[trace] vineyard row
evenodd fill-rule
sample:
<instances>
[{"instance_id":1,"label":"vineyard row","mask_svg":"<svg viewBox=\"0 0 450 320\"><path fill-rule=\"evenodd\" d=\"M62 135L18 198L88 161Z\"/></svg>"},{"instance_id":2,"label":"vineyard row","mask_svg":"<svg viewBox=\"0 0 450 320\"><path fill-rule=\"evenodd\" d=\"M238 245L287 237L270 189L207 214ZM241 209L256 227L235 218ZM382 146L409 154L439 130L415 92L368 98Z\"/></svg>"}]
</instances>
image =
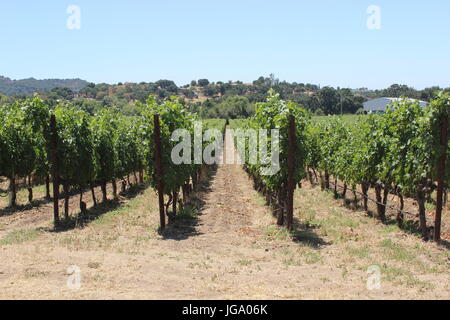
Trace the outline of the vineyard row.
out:
<instances>
[{"instance_id":1,"label":"vineyard row","mask_svg":"<svg viewBox=\"0 0 450 320\"><path fill-rule=\"evenodd\" d=\"M293 103L281 100L278 94L272 91L266 102L256 105L256 116L244 121L239 121L239 125L248 128L280 128L280 158L281 169L277 174L270 176L261 175L261 162L257 164L250 163L243 153L241 157L247 160L245 168L252 178L256 189L264 194L268 204L273 207L278 220L278 225L283 225L287 215L287 227L292 228L291 206L292 182L289 175L294 175L294 180L297 184L305 177L319 176L323 189L330 189L330 177L332 176L344 182L344 195L347 189L354 190L359 184L363 194L363 205L366 212L369 188L375 189L378 218L385 221L389 194L396 194L403 204L405 196L417 199L420 229L425 240L433 237L436 241L440 240L442 211L445 191L448 187L450 179L450 168L448 164L450 152L448 122L450 110L450 95L442 93L437 94L435 99L425 108L417 102L406 99L394 104L382 115L361 116L353 123L345 122L340 116L329 117L324 121L316 121L304 110ZM425 204L433 191L437 191L435 222L433 229L427 227ZM402 226L404 222L403 205L397 215L398 224ZM293 157L295 168L290 165Z\"/></svg>"}]
</instances>

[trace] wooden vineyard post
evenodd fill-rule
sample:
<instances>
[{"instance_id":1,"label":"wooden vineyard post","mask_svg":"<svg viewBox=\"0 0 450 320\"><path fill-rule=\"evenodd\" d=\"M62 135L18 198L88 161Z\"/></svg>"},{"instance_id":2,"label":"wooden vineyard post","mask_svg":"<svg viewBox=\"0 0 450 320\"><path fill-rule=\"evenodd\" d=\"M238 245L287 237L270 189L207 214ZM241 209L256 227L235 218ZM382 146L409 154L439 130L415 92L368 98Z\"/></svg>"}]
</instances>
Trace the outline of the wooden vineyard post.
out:
<instances>
[{"instance_id":1,"label":"wooden vineyard post","mask_svg":"<svg viewBox=\"0 0 450 320\"><path fill-rule=\"evenodd\" d=\"M52 171L53 191L53 196L54 218L54 223L55 229L59 224L59 171L57 157L57 142L58 138L56 124L56 116L52 114L50 123L51 137L51 142L50 140L51 146L50 145L51 153L51 167Z\"/></svg>"},{"instance_id":2,"label":"wooden vineyard post","mask_svg":"<svg viewBox=\"0 0 450 320\"><path fill-rule=\"evenodd\" d=\"M165 218L164 197L164 185L162 177L163 175L162 161L161 138L160 133L161 135L160 124L160 118L159 114L154 114L154 132L155 154L156 176L159 201L160 221L160 226L161 230L165 230Z\"/></svg>"},{"instance_id":3,"label":"wooden vineyard post","mask_svg":"<svg viewBox=\"0 0 450 320\"><path fill-rule=\"evenodd\" d=\"M437 181L437 189L436 212L435 219L434 240L439 243L441 234L441 223L443 207L444 180L446 169L446 162L448 143L448 117L445 113L441 116L440 129L440 145L442 149L441 154L439 159Z\"/></svg>"},{"instance_id":4,"label":"wooden vineyard post","mask_svg":"<svg viewBox=\"0 0 450 320\"><path fill-rule=\"evenodd\" d=\"M293 199L295 188L295 164L296 128L294 116L291 115L289 122L288 147L288 173L287 196L286 201L287 223L287 228L292 231L293 227Z\"/></svg>"}]
</instances>

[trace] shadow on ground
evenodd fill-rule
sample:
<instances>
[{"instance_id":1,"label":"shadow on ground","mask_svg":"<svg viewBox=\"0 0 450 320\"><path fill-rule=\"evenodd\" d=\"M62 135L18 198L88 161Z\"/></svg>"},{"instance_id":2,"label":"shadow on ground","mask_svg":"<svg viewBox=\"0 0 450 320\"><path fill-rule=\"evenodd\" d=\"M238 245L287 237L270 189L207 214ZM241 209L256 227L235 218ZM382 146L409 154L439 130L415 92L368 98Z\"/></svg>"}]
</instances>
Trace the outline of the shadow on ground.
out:
<instances>
[{"instance_id":1,"label":"shadow on ground","mask_svg":"<svg viewBox=\"0 0 450 320\"><path fill-rule=\"evenodd\" d=\"M14 207L8 208L4 208L0 209L0 217L11 216L17 213L26 211L38 208L51 202L52 202L52 199L40 198L42 199L37 199L32 201L32 203L22 205L18 205Z\"/></svg>"},{"instance_id":2,"label":"shadow on ground","mask_svg":"<svg viewBox=\"0 0 450 320\"><path fill-rule=\"evenodd\" d=\"M326 241L318 235L315 230L319 228L317 225L301 223L298 218L294 217L294 231L291 232L292 236L292 241L296 243L306 244L311 247L316 249L320 249L324 246L331 245L332 243Z\"/></svg>"},{"instance_id":3,"label":"shadow on ground","mask_svg":"<svg viewBox=\"0 0 450 320\"><path fill-rule=\"evenodd\" d=\"M84 228L92 222L98 219L102 216L120 207L125 203L119 199L115 199L102 203L100 203L96 206L90 208L84 212L81 212L71 217L67 220L62 220L60 225L56 228L53 228L45 231L59 233L64 232L78 228ZM120 195L126 199L130 200L144 193L148 186L148 184L141 185L134 185L124 193Z\"/></svg>"},{"instance_id":4,"label":"shadow on ground","mask_svg":"<svg viewBox=\"0 0 450 320\"><path fill-rule=\"evenodd\" d=\"M52 198L41 197L43 198L36 198L30 203L25 204L17 205L13 207L9 207L0 209L0 217L5 216L11 216L16 213L29 211L51 203L54 199ZM69 193L69 197L77 196L79 191L75 189L71 189ZM59 196L59 200L64 200L65 196L63 192L60 192ZM91 189L84 189L84 193L88 193ZM26 188L21 188L24 189ZM6 195L7 197L7 192Z\"/></svg>"},{"instance_id":5,"label":"shadow on ground","mask_svg":"<svg viewBox=\"0 0 450 320\"><path fill-rule=\"evenodd\" d=\"M354 195L351 199L345 198L343 194L338 192L336 193L331 190L324 190L321 192L326 192L334 195L334 199L343 201L343 206L347 209L354 211L359 211L364 212L369 217L375 219L379 219L378 213L370 209L366 212L360 204L363 200L361 196ZM423 239L423 237L418 218L408 217L408 213L405 213L405 217L403 223L398 227L406 233ZM388 207L386 211L386 218L381 222L385 225L390 226L394 225L398 225L396 218L397 211L395 209ZM442 240L440 244L444 249L450 250L450 242L446 240ZM433 240L433 227L428 225L429 242ZM431 203L435 203L434 199L430 198L426 200ZM312 184L313 188L317 187L317 184ZM374 202L371 198L368 202ZM350 189L350 193L352 192Z\"/></svg>"},{"instance_id":6,"label":"shadow on ground","mask_svg":"<svg viewBox=\"0 0 450 320\"><path fill-rule=\"evenodd\" d=\"M199 186L199 190L192 195L191 196L188 202L175 218L169 223L165 230L160 232L160 233L164 240L172 240L181 241L193 237L201 235L201 233L196 229L199 224L199 218L201 215L206 202L205 201L206 196L212 191L212 184L217 172L217 166L212 166L206 168L202 175L202 178Z\"/></svg>"}]
</instances>

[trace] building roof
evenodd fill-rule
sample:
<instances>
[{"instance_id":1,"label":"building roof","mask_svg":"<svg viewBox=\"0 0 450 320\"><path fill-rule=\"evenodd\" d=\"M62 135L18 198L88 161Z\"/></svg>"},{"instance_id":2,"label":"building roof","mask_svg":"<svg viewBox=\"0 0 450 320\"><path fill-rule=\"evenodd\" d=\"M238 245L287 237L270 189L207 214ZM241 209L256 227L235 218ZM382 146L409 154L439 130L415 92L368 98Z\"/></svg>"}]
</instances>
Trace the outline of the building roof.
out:
<instances>
[{"instance_id":1,"label":"building roof","mask_svg":"<svg viewBox=\"0 0 450 320\"><path fill-rule=\"evenodd\" d=\"M401 98L394 98L384 97L382 98L375 99L365 102L363 105L365 111L374 111L376 112L385 111L387 107L388 106L394 102L405 100ZM429 103L427 102L414 99L406 98L406 100L415 101L419 101L420 104L424 107Z\"/></svg>"}]
</instances>

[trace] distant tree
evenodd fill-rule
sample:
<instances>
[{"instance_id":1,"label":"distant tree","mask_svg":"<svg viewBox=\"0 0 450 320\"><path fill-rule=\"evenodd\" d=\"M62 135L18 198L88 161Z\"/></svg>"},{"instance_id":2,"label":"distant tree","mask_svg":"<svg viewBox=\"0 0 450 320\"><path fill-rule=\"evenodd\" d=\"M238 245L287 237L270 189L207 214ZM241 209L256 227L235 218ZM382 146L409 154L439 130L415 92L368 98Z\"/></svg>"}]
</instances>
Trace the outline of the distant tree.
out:
<instances>
[{"instance_id":1,"label":"distant tree","mask_svg":"<svg viewBox=\"0 0 450 320\"><path fill-rule=\"evenodd\" d=\"M57 99L68 100L72 100L74 97L74 92L70 89L65 87L63 88L56 88L52 89L48 95L51 95Z\"/></svg>"},{"instance_id":2,"label":"distant tree","mask_svg":"<svg viewBox=\"0 0 450 320\"><path fill-rule=\"evenodd\" d=\"M275 77L275 75L274 74L270 74L269 79L270 77L270 85L273 87L277 86L279 83L279 79Z\"/></svg>"},{"instance_id":3,"label":"distant tree","mask_svg":"<svg viewBox=\"0 0 450 320\"><path fill-rule=\"evenodd\" d=\"M97 93L99 90L94 83L89 83L86 87L81 90L80 89L80 94L85 97L88 98L95 98Z\"/></svg>"},{"instance_id":4,"label":"distant tree","mask_svg":"<svg viewBox=\"0 0 450 320\"><path fill-rule=\"evenodd\" d=\"M216 87L212 85L207 85L209 86L204 87L203 91L205 96L210 97L212 97L218 93L218 91Z\"/></svg>"},{"instance_id":5,"label":"distant tree","mask_svg":"<svg viewBox=\"0 0 450 320\"><path fill-rule=\"evenodd\" d=\"M230 119L245 118L249 117L255 112L250 105L249 101L246 97L240 96L229 96L221 103L217 107L217 111L221 118L226 118Z\"/></svg>"},{"instance_id":6,"label":"distant tree","mask_svg":"<svg viewBox=\"0 0 450 320\"><path fill-rule=\"evenodd\" d=\"M159 89L163 89L166 90L171 93L176 94L178 93L178 87L173 81L167 80L160 80L154 83Z\"/></svg>"},{"instance_id":7,"label":"distant tree","mask_svg":"<svg viewBox=\"0 0 450 320\"><path fill-rule=\"evenodd\" d=\"M306 108L313 112L315 112L320 109L320 113L323 114L324 114L323 109L322 111L321 106L319 96L318 94L314 94L309 96L308 96L305 103Z\"/></svg>"},{"instance_id":8,"label":"distant tree","mask_svg":"<svg viewBox=\"0 0 450 320\"><path fill-rule=\"evenodd\" d=\"M246 118L254 114L254 105L250 104L249 100L245 97L241 96L227 96L222 102L218 103L211 99L207 99L201 106L196 108L196 110L200 110L200 114L202 118L220 118L229 119Z\"/></svg>"},{"instance_id":9,"label":"distant tree","mask_svg":"<svg viewBox=\"0 0 450 320\"><path fill-rule=\"evenodd\" d=\"M393 84L388 88L384 90L383 91L384 96L391 97L400 97L419 98L419 96L418 92L414 89L405 85Z\"/></svg>"},{"instance_id":10,"label":"distant tree","mask_svg":"<svg viewBox=\"0 0 450 320\"><path fill-rule=\"evenodd\" d=\"M181 91L184 96L188 99L192 99L196 97L196 95L194 91L192 90L186 89L184 89Z\"/></svg>"},{"instance_id":11,"label":"distant tree","mask_svg":"<svg viewBox=\"0 0 450 320\"><path fill-rule=\"evenodd\" d=\"M324 113L328 115L337 114L341 111L338 105L339 101L339 98L336 89L335 89L331 87L323 87L318 93L319 100L320 104L320 109L322 109Z\"/></svg>"},{"instance_id":12,"label":"distant tree","mask_svg":"<svg viewBox=\"0 0 450 320\"><path fill-rule=\"evenodd\" d=\"M210 83L208 79L202 79L198 80L198 85L202 87L205 87L209 85Z\"/></svg>"},{"instance_id":13,"label":"distant tree","mask_svg":"<svg viewBox=\"0 0 450 320\"><path fill-rule=\"evenodd\" d=\"M338 112L339 114L341 110L343 114L355 114L359 109L363 108L363 103L365 99L363 97L359 96L355 96L350 89L341 89L338 91L339 99L339 105Z\"/></svg>"},{"instance_id":14,"label":"distant tree","mask_svg":"<svg viewBox=\"0 0 450 320\"><path fill-rule=\"evenodd\" d=\"M263 78L262 76L257 79L258 80L253 81L253 85L257 86L261 86L265 84L265 81L266 83L264 76Z\"/></svg>"},{"instance_id":15,"label":"distant tree","mask_svg":"<svg viewBox=\"0 0 450 320\"><path fill-rule=\"evenodd\" d=\"M423 89L420 94L420 99L422 100L429 101L434 98L435 94L440 91L442 90L439 86L436 86L432 87Z\"/></svg>"}]
</instances>

